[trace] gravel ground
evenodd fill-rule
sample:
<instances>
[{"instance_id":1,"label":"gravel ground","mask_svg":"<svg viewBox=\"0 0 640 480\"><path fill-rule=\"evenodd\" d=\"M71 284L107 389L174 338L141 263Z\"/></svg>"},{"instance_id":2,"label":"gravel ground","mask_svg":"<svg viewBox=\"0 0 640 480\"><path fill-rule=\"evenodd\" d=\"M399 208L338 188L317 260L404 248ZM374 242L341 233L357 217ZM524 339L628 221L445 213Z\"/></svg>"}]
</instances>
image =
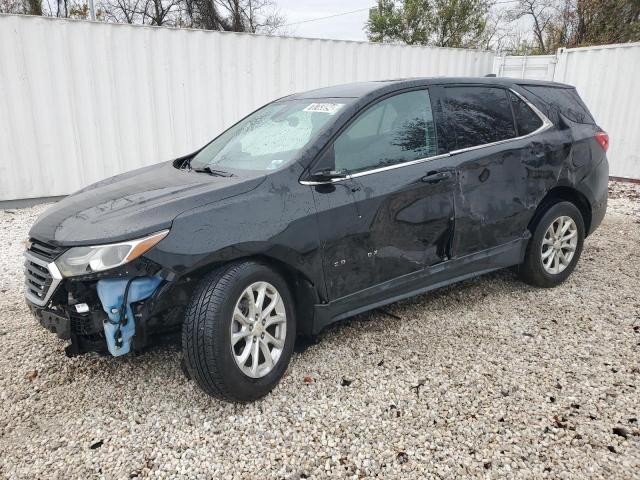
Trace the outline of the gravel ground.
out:
<instances>
[{"instance_id":1,"label":"gravel ground","mask_svg":"<svg viewBox=\"0 0 640 480\"><path fill-rule=\"evenodd\" d=\"M180 353L175 346L158 349L136 357L118 359L88 355L70 359L63 356L64 343L38 326L23 304L21 246L29 226L45 206L16 211L0 211L0 226L6 237L0 268L0 475L9 478L127 478L139 477L226 478L321 478L336 477L421 478L499 477L544 478L640 478L640 186L612 184L609 213L601 227L589 238L577 269L565 285L548 291L527 287L506 271L471 280L349 320L324 331L318 343L295 355L284 379L271 395L251 405L233 405L210 399L182 375L179 365Z\"/></svg>"}]
</instances>

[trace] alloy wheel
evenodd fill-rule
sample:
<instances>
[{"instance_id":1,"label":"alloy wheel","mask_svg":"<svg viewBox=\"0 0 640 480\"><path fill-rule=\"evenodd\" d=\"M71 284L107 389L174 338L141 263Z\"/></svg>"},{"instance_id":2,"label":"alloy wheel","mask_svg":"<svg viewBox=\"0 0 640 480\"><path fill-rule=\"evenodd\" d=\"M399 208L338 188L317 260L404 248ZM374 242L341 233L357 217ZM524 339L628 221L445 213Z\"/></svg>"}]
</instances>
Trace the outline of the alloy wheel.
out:
<instances>
[{"instance_id":1,"label":"alloy wheel","mask_svg":"<svg viewBox=\"0 0 640 480\"><path fill-rule=\"evenodd\" d=\"M568 267L573 259L578 242L578 230L576 224L572 218L568 216L562 216L555 219L548 227L543 238L541 248L541 260L544 268L547 273L555 275L560 273Z\"/></svg>"},{"instance_id":2,"label":"alloy wheel","mask_svg":"<svg viewBox=\"0 0 640 480\"><path fill-rule=\"evenodd\" d=\"M231 323L231 348L236 364L245 375L252 378L262 378L271 372L281 356L285 344L286 332L286 310L281 296L275 287L267 282L255 282L245 289L236 303Z\"/></svg>"}]
</instances>

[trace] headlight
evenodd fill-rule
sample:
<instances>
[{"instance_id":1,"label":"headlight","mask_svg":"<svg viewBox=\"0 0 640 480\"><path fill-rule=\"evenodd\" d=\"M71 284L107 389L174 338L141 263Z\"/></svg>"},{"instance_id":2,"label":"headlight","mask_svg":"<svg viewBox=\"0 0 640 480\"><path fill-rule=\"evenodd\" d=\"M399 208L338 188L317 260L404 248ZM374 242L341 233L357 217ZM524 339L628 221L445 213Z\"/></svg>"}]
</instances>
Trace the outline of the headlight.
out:
<instances>
[{"instance_id":1,"label":"headlight","mask_svg":"<svg viewBox=\"0 0 640 480\"><path fill-rule=\"evenodd\" d=\"M67 251L59 258L55 262L64 277L74 276L98 272L120 266L137 258L149 250L168 234L170 230L165 230L143 238L124 242L97 246L77 247L72 248Z\"/></svg>"}]
</instances>

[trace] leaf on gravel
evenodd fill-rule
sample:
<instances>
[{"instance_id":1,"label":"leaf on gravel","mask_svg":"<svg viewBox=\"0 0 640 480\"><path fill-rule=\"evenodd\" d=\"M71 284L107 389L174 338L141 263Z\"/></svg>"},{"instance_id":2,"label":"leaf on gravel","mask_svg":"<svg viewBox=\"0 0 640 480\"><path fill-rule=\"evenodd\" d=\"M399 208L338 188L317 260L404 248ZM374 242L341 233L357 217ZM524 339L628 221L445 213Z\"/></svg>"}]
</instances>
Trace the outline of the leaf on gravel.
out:
<instances>
[{"instance_id":1,"label":"leaf on gravel","mask_svg":"<svg viewBox=\"0 0 640 480\"><path fill-rule=\"evenodd\" d=\"M343 378L341 382L341 386L350 386L353 381L349 379Z\"/></svg>"},{"instance_id":2,"label":"leaf on gravel","mask_svg":"<svg viewBox=\"0 0 640 480\"><path fill-rule=\"evenodd\" d=\"M614 434L622 437L626 439L628 437L629 433L625 428L621 427L614 427L612 431Z\"/></svg>"},{"instance_id":3,"label":"leaf on gravel","mask_svg":"<svg viewBox=\"0 0 640 480\"><path fill-rule=\"evenodd\" d=\"M553 418L554 420L555 426L559 428L563 428L563 429L567 428L566 418L557 416L556 414Z\"/></svg>"},{"instance_id":4,"label":"leaf on gravel","mask_svg":"<svg viewBox=\"0 0 640 480\"><path fill-rule=\"evenodd\" d=\"M608 448L607 449L612 453L617 453L616 449L612 446L610 445L606 447Z\"/></svg>"},{"instance_id":5,"label":"leaf on gravel","mask_svg":"<svg viewBox=\"0 0 640 480\"><path fill-rule=\"evenodd\" d=\"M408 462L409 458L408 454L406 452L402 451L397 453L397 459L398 463L403 464Z\"/></svg>"},{"instance_id":6,"label":"leaf on gravel","mask_svg":"<svg viewBox=\"0 0 640 480\"><path fill-rule=\"evenodd\" d=\"M303 379L304 383L309 384L313 382L313 378L310 376L305 376Z\"/></svg>"},{"instance_id":7,"label":"leaf on gravel","mask_svg":"<svg viewBox=\"0 0 640 480\"><path fill-rule=\"evenodd\" d=\"M102 440L98 440L100 441L95 442L90 445L90 449L95 449L100 448L103 444L104 442Z\"/></svg>"},{"instance_id":8,"label":"leaf on gravel","mask_svg":"<svg viewBox=\"0 0 640 480\"><path fill-rule=\"evenodd\" d=\"M491 468L492 464L492 462L485 462L484 465L483 465L486 470L487 468L487 470Z\"/></svg>"},{"instance_id":9,"label":"leaf on gravel","mask_svg":"<svg viewBox=\"0 0 640 480\"><path fill-rule=\"evenodd\" d=\"M32 381L36 379L38 375L38 374L37 370L32 370L27 372L26 377L29 381Z\"/></svg>"}]
</instances>

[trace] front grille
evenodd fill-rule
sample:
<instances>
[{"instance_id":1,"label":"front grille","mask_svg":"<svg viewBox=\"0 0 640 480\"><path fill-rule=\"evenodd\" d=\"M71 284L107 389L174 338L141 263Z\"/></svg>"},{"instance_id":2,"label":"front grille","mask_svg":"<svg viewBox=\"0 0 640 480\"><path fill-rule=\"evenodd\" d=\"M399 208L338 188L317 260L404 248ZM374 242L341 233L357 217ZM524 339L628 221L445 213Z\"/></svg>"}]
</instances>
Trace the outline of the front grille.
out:
<instances>
[{"instance_id":1,"label":"front grille","mask_svg":"<svg viewBox=\"0 0 640 480\"><path fill-rule=\"evenodd\" d=\"M50 288L53 279L48 269L34 262L27 258L25 261L25 287L28 292L43 301Z\"/></svg>"},{"instance_id":2,"label":"front grille","mask_svg":"<svg viewBox=\"0 0 640 480\"><path fill-rule=\"evenodd\" d=\"M25 253L24 274L25 272L25 294L28 300L37 305L42 306L46 305L57 287L61 280L61 276L55 264L37 256L34 252L28 249Z\"/></svg>"},{"instance_id":3,"label":"front grille","mask_svg":"<svg viewBox=\"0 0 640 480\"><path fill-rule=\"evenodd\" d=\"M49 261L49 262L54 260L61 254L66 250L62 247L56 247L45 243L35 239L31 238L29 241L29 246L28 250L39 258Z\"/></svg>"}]
</instances>

